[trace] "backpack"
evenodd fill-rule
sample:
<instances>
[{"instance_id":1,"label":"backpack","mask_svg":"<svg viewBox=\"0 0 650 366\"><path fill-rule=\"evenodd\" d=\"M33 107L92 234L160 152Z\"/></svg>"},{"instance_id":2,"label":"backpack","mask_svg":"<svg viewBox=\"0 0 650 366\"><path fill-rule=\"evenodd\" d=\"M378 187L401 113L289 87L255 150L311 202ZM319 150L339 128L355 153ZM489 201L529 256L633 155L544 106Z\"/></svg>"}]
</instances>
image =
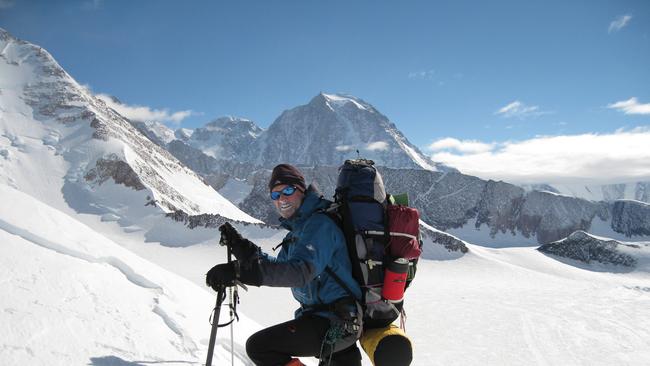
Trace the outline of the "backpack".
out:
<instances>
[{"instance_id":1,"label":"backpack","mask_svg":"<svg viewBox=\"0 0 650 366\"><path fill-rule=\"evenodd\" d=\"M325 211L341 228L344 234L352 267L352 275L359 284L362 292L361 306L364 312L364 329L387 327L402 314L404 290L414 278L417 262L421 252L422 243L419 236L419 214L416 209L397 203L400 197L404 202L406 195L399 197L386 194L383 181L372 160L356 159L346 161L339 169L339 174L333 204ZM328 268L328 272L348 293L352 293L342 281Z\"/></svg>"}]
</instances>

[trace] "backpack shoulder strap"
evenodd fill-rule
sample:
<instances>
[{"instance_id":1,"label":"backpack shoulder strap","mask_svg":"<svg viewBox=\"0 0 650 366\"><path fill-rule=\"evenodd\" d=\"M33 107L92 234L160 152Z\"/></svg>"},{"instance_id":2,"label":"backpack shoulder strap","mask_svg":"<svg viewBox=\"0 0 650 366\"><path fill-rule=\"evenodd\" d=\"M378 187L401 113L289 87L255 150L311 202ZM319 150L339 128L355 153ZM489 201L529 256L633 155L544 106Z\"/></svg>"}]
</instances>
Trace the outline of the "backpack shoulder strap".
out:
<instances>
[{"instance_id":1,"label":"backpack shoulder strap","mask_svg":"<svg viewBox=\"0 0 650 366\"><path fill-rule=\"evenodd\" d=\"M347 292L349 296L356 300L356 296L354 294L351 290L335 272L328 266L324 269L337 283L340 286Z\"/></svg>"}]
</instances>

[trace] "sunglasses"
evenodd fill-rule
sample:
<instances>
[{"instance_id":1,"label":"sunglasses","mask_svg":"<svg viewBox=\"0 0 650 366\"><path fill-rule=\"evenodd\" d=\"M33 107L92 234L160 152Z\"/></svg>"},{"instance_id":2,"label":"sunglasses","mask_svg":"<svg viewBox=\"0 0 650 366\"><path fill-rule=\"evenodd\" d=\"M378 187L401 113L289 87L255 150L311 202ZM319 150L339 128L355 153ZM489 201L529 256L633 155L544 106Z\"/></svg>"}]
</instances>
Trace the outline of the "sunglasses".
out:
<instances>
[{"instance_id":1,"label":"sunglasses","mask_svg":"<svg viewBox=\"0 0 650 366\"><path fill-rule=\"evenodd\" d=\"M271 191L270 194L271 199L275 201L279 199L281 195L290 196L294 194L297 189L296 187L292 186L287 186L281 191Z\"/></svg>"}]
</instances>

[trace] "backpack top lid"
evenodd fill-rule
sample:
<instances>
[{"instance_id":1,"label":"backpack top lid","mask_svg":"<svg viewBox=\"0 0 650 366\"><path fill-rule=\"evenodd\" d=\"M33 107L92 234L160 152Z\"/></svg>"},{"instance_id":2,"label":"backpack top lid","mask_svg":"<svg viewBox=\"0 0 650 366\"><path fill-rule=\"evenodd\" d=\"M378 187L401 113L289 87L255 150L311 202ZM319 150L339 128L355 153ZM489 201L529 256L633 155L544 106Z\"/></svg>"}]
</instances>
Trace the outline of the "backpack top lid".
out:
<instances>
[{"instance_id":1,"label":"backpack top lid","mask_svg":"<svg viewBox=\"0 0 650 366\"><path fill-rule=\"evenodd\" d=\"M346 160L343 165L339 168L339 173L335 196L336 201L347 200L372 200L383 204L386 200L386 193L383 181L379 173L374 166L374 161L365 159L356 159L352 160Z\"/></svg>"}]
</instances>

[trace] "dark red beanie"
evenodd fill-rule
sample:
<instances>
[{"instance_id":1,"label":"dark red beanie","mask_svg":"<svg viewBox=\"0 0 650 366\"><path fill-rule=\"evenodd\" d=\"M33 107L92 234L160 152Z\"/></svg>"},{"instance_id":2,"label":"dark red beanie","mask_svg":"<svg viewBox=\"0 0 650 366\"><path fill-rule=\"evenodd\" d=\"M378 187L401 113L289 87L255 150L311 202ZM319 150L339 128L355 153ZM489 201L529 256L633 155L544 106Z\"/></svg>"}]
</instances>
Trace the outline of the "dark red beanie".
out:
<instances>
[{"instance_id":1,"label":"dark red beanie","mask_svg":"<svg viewBox=\"0 0 650 366\"><path fill-rule=\"evenodd\" d=\"M292 185L300 188L303 192L306 191L306 186L304 177L300 171L292 165L286 164L279 164L273 169L269 183L269 190L271 190L276 186L282 184Z\"/></svg>"}]
</instances>

